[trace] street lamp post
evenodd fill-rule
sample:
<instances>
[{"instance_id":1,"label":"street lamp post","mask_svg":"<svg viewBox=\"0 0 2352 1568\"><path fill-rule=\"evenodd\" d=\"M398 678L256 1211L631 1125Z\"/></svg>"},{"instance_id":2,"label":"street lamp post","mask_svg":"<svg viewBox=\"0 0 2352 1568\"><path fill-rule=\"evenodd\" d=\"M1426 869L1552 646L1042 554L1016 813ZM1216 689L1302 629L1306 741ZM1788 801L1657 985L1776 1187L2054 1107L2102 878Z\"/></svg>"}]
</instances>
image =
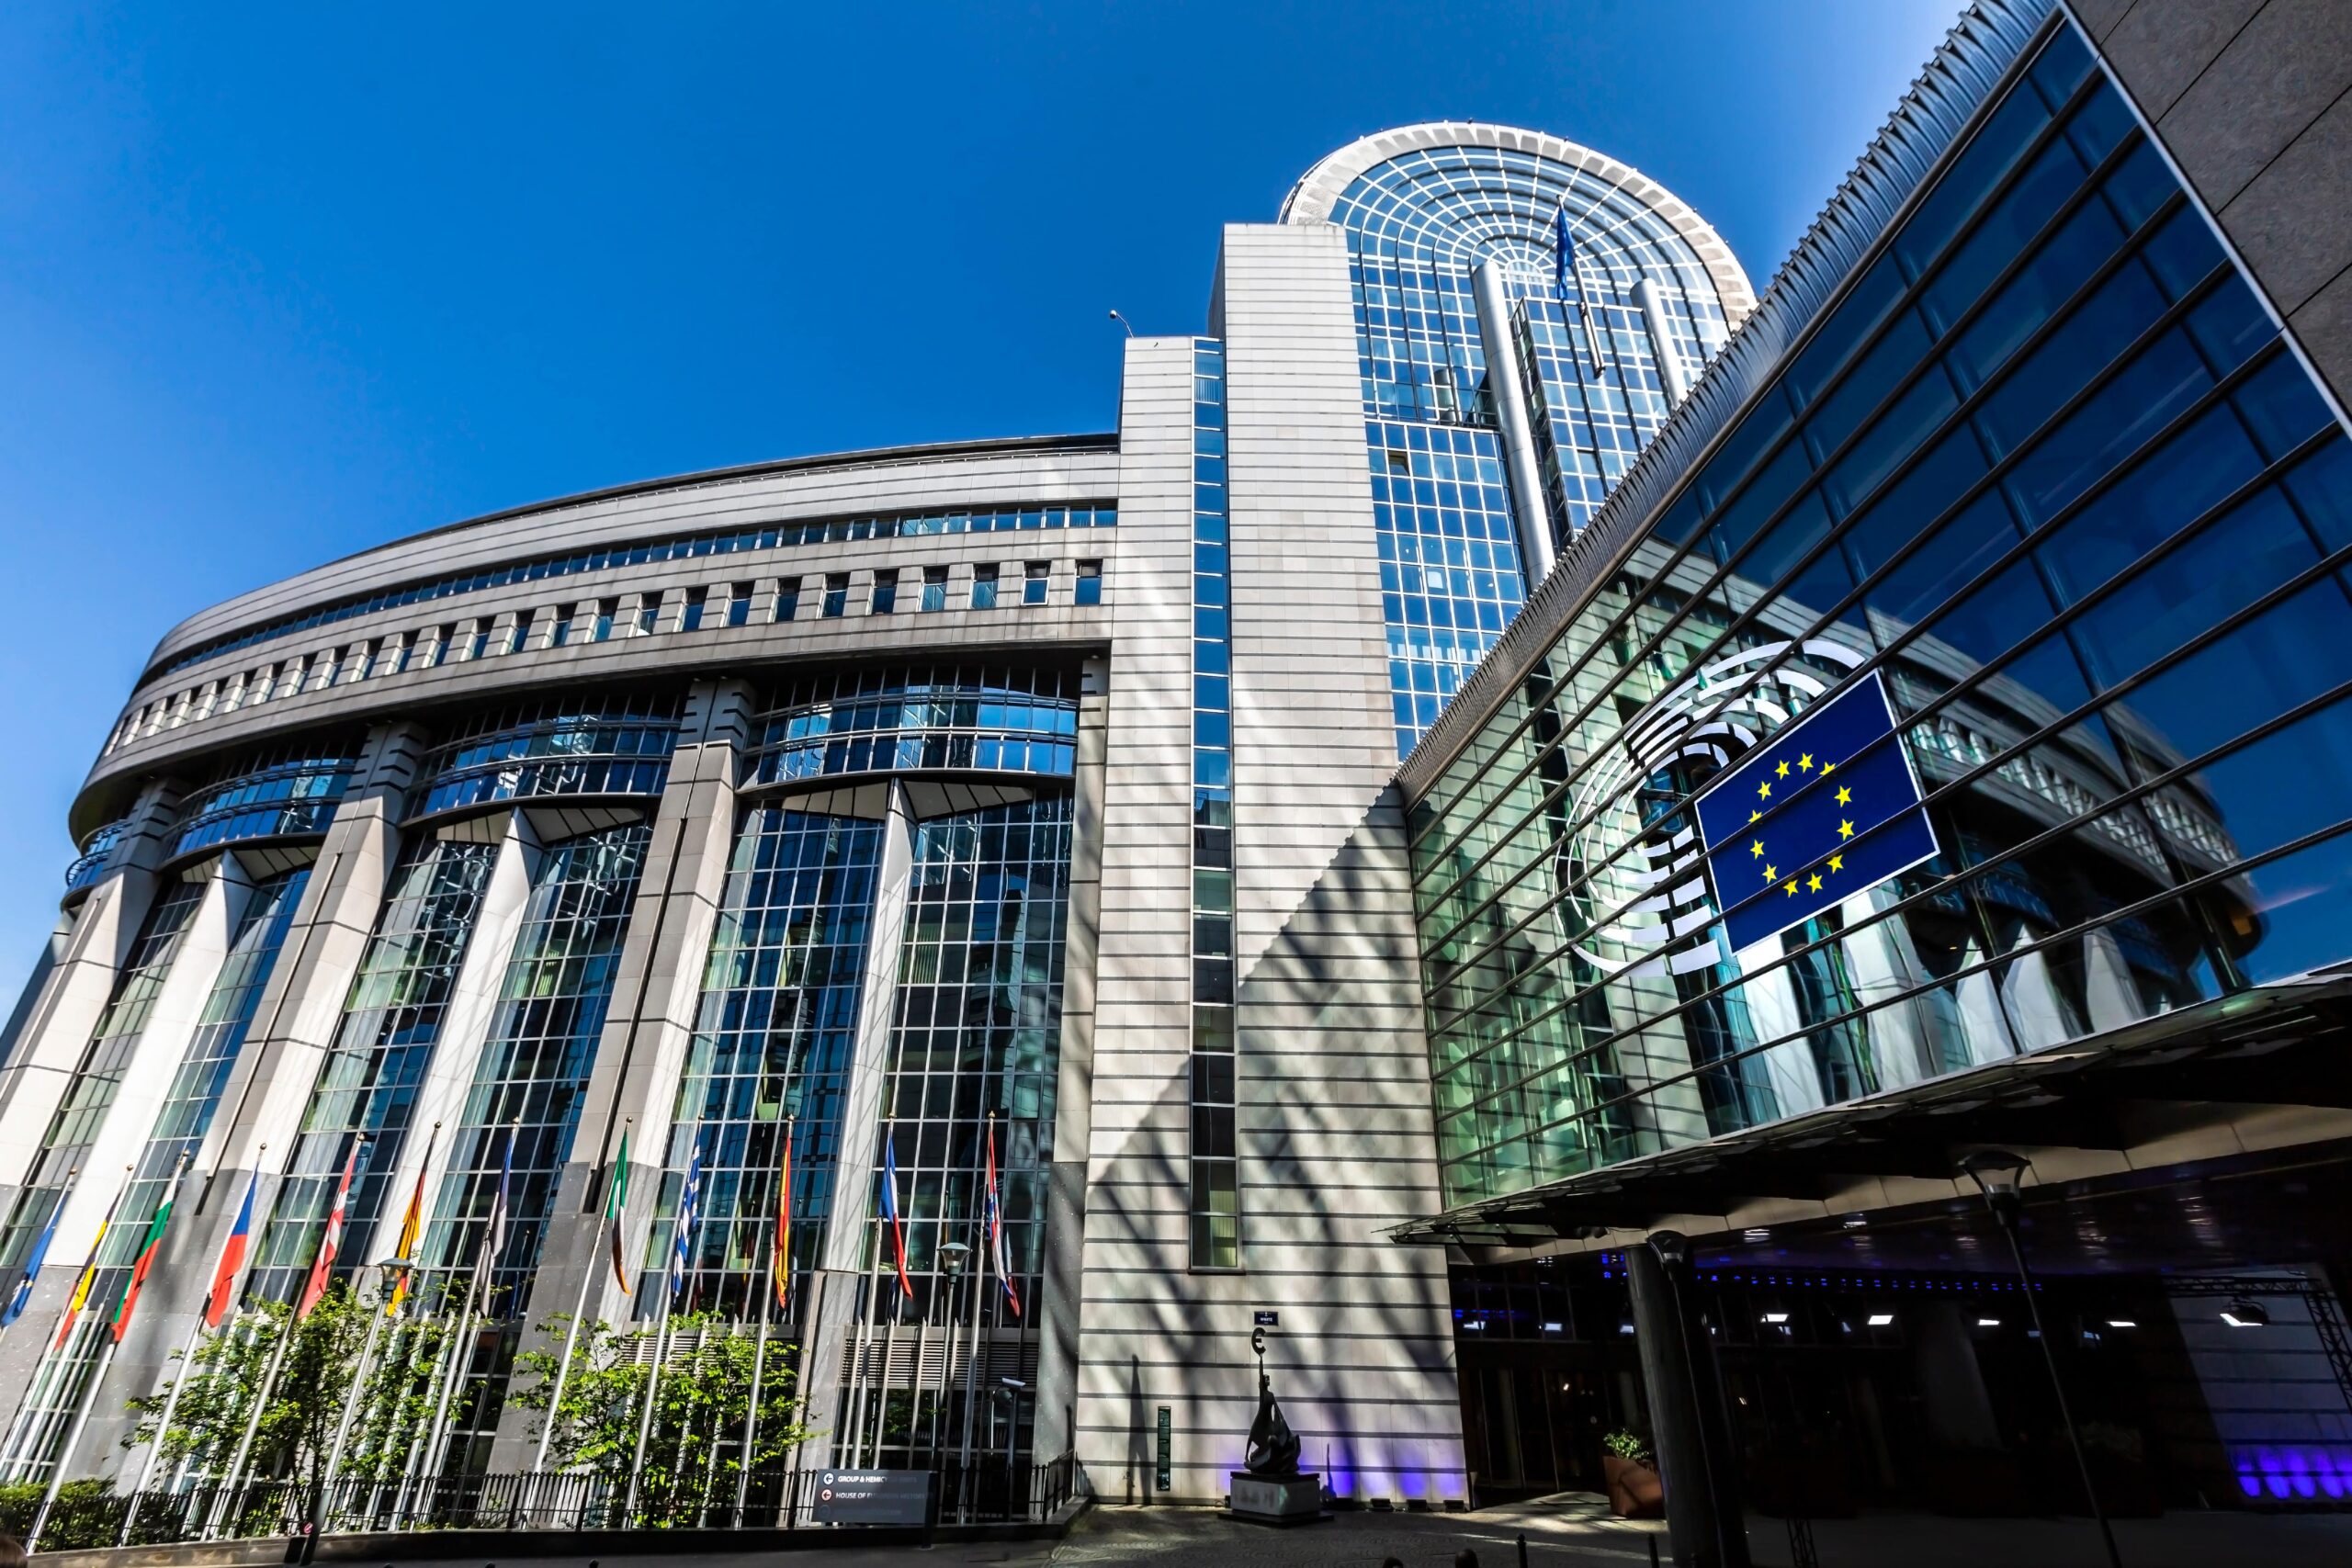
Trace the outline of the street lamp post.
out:
<instances>
[{"instance_id":1,"label":"street lamp post","mask_svg":"<svg viewBox=\"0 0 2352 1568\"><path fill-rule=\"evenodd\" d=\"M2018 1224L2023 1204L2020 1181L2030 1162L2007 1151L1983 1149L1962 1159L1961 1169L1975 1182L2008 1242L2026 1300L2030 1319L2041 1350L2063 1423L2080 1473L2089 1507L2099 1529L2110 1568L2123 1568L2110 1524L2099 1502L2085 1450L2067 1398L2052 1346L2039 1309L2035 1280L2022 1248Z\"/></svg>"}]
</instances>

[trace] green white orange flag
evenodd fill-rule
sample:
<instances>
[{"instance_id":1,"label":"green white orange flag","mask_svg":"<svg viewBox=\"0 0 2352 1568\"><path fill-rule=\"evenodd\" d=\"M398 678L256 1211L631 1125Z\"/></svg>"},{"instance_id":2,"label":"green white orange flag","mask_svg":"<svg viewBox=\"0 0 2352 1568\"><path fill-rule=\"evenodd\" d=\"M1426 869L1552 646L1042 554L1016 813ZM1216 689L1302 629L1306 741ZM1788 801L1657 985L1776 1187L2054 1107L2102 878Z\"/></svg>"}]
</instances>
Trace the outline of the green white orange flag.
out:
<instances>
[{"instance_id":1,"label":"green white orange flag","mask_svg":"<svg viewBox=\"0 0 2352 1568\"><path fill-rule=\"evenodd\" d=\"M112 1328L113 1338L119 1345L124 1337L141 1291L157 1258L169 1222L180 1179L187 1162L184 1154L171 1183L166 1186L153 1216L116 1314Z\"/></svg>"},{"instance_id":2,"label":"green white orange flag","mask_svg":"<svg viewBox=\"0 0 2352 1568\"><path fill-rule=\"evenodd\" d=\"M610 1236L611 1265L617 1287L625 1296L630 1294L624 1234L626 1227L626 1197L628 1176L628 1134L625 1128L616 1163L605 1218Z\"/></svg>"}]
</instances>

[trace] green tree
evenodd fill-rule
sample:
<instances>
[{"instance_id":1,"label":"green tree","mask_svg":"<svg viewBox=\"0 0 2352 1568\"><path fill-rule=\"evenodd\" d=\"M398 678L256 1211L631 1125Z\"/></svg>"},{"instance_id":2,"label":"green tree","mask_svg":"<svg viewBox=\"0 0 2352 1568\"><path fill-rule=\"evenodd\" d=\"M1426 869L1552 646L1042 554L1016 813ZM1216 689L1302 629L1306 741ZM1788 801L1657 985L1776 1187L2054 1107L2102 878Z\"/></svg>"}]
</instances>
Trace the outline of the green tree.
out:
<instances>
[{"instance_id":1,"label":"green tree","mask_svg":"<svg viewBox=\"0 0 2352 1568\"><path fill-rule=\"evenodd\" d=\"M749 1408L757 1330L710 1314L683 1314L671 1319L671 1338L639 1484L640 1522L684 1522L712 1506L731 1506L740 1469L741 1430ZM591 1321L581 1327L548 1446L556 1468L595 1474L616 1495L626 1491L651 1373L653 1329ZM797 1421L795 1344L773 1336L768 1342L762 1379L753 1472L777 1468L812 1432ZM560 1349L526 1351L516 1359L516 1378L537 1379L512 1394L517 1404L538 1415L534 1438L548 1420L560 1359ZM542 1336L560 1346L571 1317L560 1314L541 1325Z\"/></svg>"}]
</instances>

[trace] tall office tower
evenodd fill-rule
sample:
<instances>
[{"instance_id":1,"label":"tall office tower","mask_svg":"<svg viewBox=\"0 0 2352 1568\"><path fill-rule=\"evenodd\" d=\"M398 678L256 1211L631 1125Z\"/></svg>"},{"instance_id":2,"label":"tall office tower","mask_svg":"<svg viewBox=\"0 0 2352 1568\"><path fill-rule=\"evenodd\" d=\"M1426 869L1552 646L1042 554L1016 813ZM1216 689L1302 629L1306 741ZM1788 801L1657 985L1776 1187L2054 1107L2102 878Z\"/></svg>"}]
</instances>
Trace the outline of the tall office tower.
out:
<instances>
[{"instance_id":1,"label":"tall office tower","mask_svg":"<svg viewBox=\"0 0 2352 1568\"><path fill-rule=\"evenodd\" d=\"M1338 150L1307 173L1283 204L1285 223L1337 225L1346 240L1383 589L1397 753L1408 752L1726 339L1755 304L1747 276L1724 243L1686 204L1623 163L1555 137L1491 124L1441 122L1382 132Z\"/></svg>"},{"instance_id":2,"label":"tall office tower","mask_svg":"<svg viewBox=\"0 0 2352 1568\"><path fill-rule=\"evenodd\" d=\"M0 1337L6 1478L51 1474L110 1329L96 1309L58 1333L79 1259L111 1211L93 1297L115 1297L183 1156L191 1165L161 1259L70 1466L118 1472L128 1399L155 1389L198 1309L226 1226L258 1178L246 1303L300 1296L340 1202L336 1277L370 1288L421 1191L411 1310L469 1330L448 1362L444 1470L514 1471L536 1452L514 1368L562 1314L645 1322L666 1293L698 1324L756 1321L787 1155L794 1173L786 1344L821 1461L925 1467L978 1448L1040 1460L1072 1451L1103 1494L1218 1498L1256 1408L1250 1333L1265 1314L1287 1414L1341 1497L1441 1504L1466 1498L1443 1260L1379 1238L1440 1201L1399 816L1385 791L1398 751L1523 598L1521 560L1547 561L1750 302L1737 265L1690 211L1618 164L1539 134L1464 125L1419 127L1346 148L1301 182L1278 223L1228 227L1204 333L1129 343L1115 433L823 456L644 483L500 513L372 549L203 611L162 640L73 808L81 843L58 933L10 1023L0 1082L0 1270L12 1289L56 1220L25 1314ZM620 1292L605 1224L616 1190L635 1292ZM982 1235L993 1165L1004 1246Z\"/></svg>"}]
</instances>

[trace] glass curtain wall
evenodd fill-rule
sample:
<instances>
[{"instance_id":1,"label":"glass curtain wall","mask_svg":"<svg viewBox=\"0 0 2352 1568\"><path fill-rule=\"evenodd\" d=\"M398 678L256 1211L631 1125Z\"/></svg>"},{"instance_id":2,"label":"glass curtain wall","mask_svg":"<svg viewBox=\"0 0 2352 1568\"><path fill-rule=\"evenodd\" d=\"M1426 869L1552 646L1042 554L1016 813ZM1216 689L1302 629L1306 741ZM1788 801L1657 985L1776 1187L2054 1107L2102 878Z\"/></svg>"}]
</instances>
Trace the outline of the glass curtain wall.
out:
<instances>
[{"instance_id":1,"label":"glass curtain wall","mask_svg":"<svg viewBox=\"0 0 2352 1568\"><path fill-rule=\"evenodd\" d=\"M524 1325L514 1318L527 1298L560 1173L572 1147L580 1107L603 1028L651 830L639 821L548 847L537 859L529 901L502 981L497 1007L461 1112L432 1156L426 1180L437 1192L419 1250L425 1274L415 1292L427 1311L457 1308L451 1287L471 1278L514 1134L506 1245L491 1267L490 1297L479 1309L500 1327L457 1401L451 1467L481 1469L499 1415L497 1397Z\"/></svg>"},{"instance_id":2,"label":"glass curtain wall","mask_svg":"<svg viewBox=\"0 0 2352 1568\"><path fill-rule=\"evenodd\" d=\"M119 1089L122 1077L209 885L209 880L170 883L153 906L44 1139L0 1250L11 1291L36 1236L65 1197ZM46 1348L0 1454L0 1475L15 1482L45 1479L54 1460L110 1322L107 1309L123 1277L118 1271L93 1282L85 1309L67 1339ZM117 1209L117 1234L142 1232L153 1206L134 1210L138 1184L107 1171L96 1174ZM78 1260L52 1258L70 1267Z\"/></svg>"},{"instance_id":3,"label":"glass curtain wall","mask_svg":"<svg viewBox=\"0 0 2352 1568\"><path fill-rule=\"evenodd\" d=\"M377 1256L373 1233L413 1113L415 1095L445 1020L500 846L427 838L404 847L317 1080L269 1219L261 1233L246 1291L255 1299L290 1301L306 1276L354 1138L364 1131L372 1138L355 1175L340 1255L344 1275Z\"/></svg>"},{"instance_id":4,"label":"glass curtain wall","mask_svg":"<svg viewBox=\"0 0 2352 1568\"><path fill-rule=\"evenodd\" d=\"M677 1306L755 1321L787 1118L796 1118L792 1299L797 1312L820 1254L836 1176L842 1109L854 1052L885 823L767 805L749 808L738 832L707 972L695 1033L676 1102L659 1213L673 1220L684 1170L698 1149L703 1162L703 1199L688 1287ZM666 1267L669 1226L655 1225L647 1267ZM649 1316L658 1306L659 1292L640 1291L638 1310Z\"/></svg>"},{"instance_id":5,"label":"glass curtain wall","mask_svg":"<svg viewBox=\"0 0 2352 1568\"><path fill-rule=\"evenodd\" d=\"M1189 1261L1194 1269L1229 1269L1240 1267L1238 1160L1236 1135L1235 919L1227 498L1225 448L1225 360L1221 343L1203 339L1194 345L1194 711L1192 914L1192 1040L1189 1100Z\"/></svg>"},{"instance_id":6,"label":"glass curtain wall","mask_svg":"<svg viewBox=\"0 0 2352 1568\"><path fill-rule=\"evenodd\" d=\"M1634 288L1645 276L1659 288L1671 344L1690 375L1725 342L1726 318L1713 279L1690 245L1664 218L1600 175L1514 149L1451 145L1409 152L1366 170L1336 201L1329 219L1348 232L1399 755L1410 749L1521 606L1525 592L1473 292L1472 269L1489 258L1500 264L1513 317L1508 327L1532 373L1532 416L1550 489L1548 525L1560 539L1582 525L1666 416L1666 394ZM1557 265L1563 220L1573 254Z\"/></svg>"},{"instance_id":7,"label":"glass curtain wall","mask_svg":"<svg viewBox=\"0 0 2352 1568\"><path fill-rule=\"evenodd\" d=\"M989 1408L1002 1375L1033 1382L1046 1178L1052 1158L1072 814L1069 797L1057 797L918 823L885 1090L883 1134L894 1140L912 1300L901 1298L878 1202L870 1213L868 1255L874 1261L870 1319L916 1347L888 1359L892 1386L864 1400L858 1440L886 1466L929 1467L958 1450L966 1418L961 1379L951 1377L945 1349L949 1326L1016 1337L1015 1346L996 1343L973 1381L982 1401L970 1412L978 1448L1001 1454L1003 1431L989 1445ZM987 1135L992 1123L1005 1244L1019 1310L998 1283L982 1224ZM941 1246L955 1241L970 1247L959 1283L948 1278ZM1031 1411L996 1410L1018 1428L1016 1449L1025 1450Z\"/></svg>"},{"instance_id":8,"label":"glass curtain wall","mask_svg":"<svg viewBox=\"0 0 2352 1568\"><path fill-rule=\"evenodd\" d=\"M0 1269L18 1269L76 1170L85 1161L119 1090L123 1074L140 1041L209 882L172 879L160 890L118 976L108 1001L73 1072L65 1092L47 1128L0 1245ZM88 1173L111 1193L119 1181L116 1172Z\"/></svg>"},{"instance_id":9,"label":"glass curtain wall","mask_svg":"<svg viewBox=\"0 0 2352 1568\"><path fill-rule=\"evenodd\" d=\"M2352 448L2265 312L2072 31L2063 27L1702 469L1410 813L1446 1199L1456 1204L2094 1032L2343 957L2352 905L2352 717L2346 564L2352 557ZM1689 806L1694 793L1817 703L1872 672L1884 682L1942 853L1769 941L1725 952Z\"/></svg>"}]
</instances>

